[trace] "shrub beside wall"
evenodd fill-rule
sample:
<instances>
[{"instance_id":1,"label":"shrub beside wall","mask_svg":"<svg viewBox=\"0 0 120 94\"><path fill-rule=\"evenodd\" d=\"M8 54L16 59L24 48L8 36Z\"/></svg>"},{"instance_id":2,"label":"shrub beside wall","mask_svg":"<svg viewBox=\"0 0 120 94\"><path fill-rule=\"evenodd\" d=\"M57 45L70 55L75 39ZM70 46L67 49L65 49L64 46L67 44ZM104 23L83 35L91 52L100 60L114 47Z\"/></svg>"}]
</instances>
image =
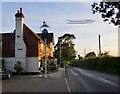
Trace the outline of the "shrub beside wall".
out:
<instances>
[{"instance_id":1,"label":"shrub beside wall","mask_svg":"<svg viewBox=\"0 0 120 94\"><path fill-rule=\"evenodd\" d=\"M77 60L73 61L72 65L75 66L77 66L83 68L94 70L105 72L115 74L120 75L120 57L113 57L109 56L106 56L102 57L98 57L92 58L88 58L80 60Z\"/></svg>"}]
</instances>

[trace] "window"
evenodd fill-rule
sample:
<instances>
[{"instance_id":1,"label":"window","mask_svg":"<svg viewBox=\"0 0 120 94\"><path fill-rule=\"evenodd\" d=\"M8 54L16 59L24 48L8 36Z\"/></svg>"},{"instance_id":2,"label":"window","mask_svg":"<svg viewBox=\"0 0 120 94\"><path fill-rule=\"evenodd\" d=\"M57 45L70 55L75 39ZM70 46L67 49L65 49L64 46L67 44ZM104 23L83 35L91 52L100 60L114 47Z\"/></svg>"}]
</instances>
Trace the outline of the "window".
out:
<instances>
[{"instance_id":1,"label":"window","mask_svg":"<svg viewBox=\"0 0 120 94\"><path fill-rule=\"evenodd\" d=\"M17 35L18 38L20 38L20 35Z\"/></svg>"},{"instance_id":2,"label":"window","mask_svg":"<svg viewBox=\"0 0 120 94\"><path fill-rule=\"evenodd\" d=\"M22 49L17 49L20 50L24 50Z\"/></svg>"}]
</instances>

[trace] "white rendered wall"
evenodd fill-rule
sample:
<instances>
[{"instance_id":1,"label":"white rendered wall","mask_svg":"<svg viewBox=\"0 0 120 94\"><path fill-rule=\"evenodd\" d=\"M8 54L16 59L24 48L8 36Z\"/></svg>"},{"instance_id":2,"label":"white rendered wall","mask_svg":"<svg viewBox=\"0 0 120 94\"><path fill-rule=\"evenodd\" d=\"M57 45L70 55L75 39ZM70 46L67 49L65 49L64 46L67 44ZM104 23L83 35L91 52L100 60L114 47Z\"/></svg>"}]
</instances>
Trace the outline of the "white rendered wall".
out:
<instances>
[{"instance_id":1,"label":"white rendered wall","mask_svg":"<svg viewBox=\"0 0 120 94\"><path fill-rule=\"evenodd\" d=\"M4 67L8 70L12 71L10 72L15 72L14 68L15 62L15 58L11 58L13 57L9 58L3 58L5 61Z\"/></svg>"},{"instance_id":2,"label":"white rendered wall","mask_svg":"<svg viewBox=\"0 0 120 94\"><path fill-rule=\"evenodd\" d=\"M39 72L39 68L38 57L27 57L27 72Z\"/></svg>"},{"instance_id":3,"label":"white rendered wall","mask_svg":"<svg viewBox=\"0 0 120 94\"><path fill-rule=\"evenodd\" d=\"M27 67L26 71L27 70L26 72L39 72L39 67L38 58L36 57L27 57L26 62L27 60L26 64L27 62L26 69ZM3 58L5 61L5 67L6 69L12 71L10 72L15 72L14 68L15 62L15 58Z\"/></svg>"},{"instance_id":4,"label":"white rendered wall","mask_svg":"<svg viewBox=\"0 0 120 94\"><path fill-rule=\"evenodd\" d=\"M16 17L16 26L15 39L15 60L16 64L18 61L21 62L21 67L23 68L23 72L26 72L27 70L26 65L27 67L26 62L26 46L23 39L23 18L21 17Z\"/></svg>"}]
</instances>

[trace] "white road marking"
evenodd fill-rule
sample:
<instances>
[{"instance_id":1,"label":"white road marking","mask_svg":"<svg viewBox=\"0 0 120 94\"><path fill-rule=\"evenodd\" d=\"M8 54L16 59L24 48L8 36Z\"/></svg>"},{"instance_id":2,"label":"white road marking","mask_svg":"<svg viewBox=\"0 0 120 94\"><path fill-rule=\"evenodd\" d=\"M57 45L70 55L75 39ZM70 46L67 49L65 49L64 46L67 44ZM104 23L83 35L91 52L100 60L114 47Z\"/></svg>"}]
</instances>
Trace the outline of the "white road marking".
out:
<instances>
[{"instance_id":1,"label":"white road marking","mask_svg":"<svg viewBox=\"0 0 120 94\"><path fill-rule=\"evenodd\" d=\"M101 81L106 83L110 83L111 82L107 80L100 77L97 77L97 79Z\"/></svg>"},{"instance_id":2,"label":"white road marking","mask_svg":"<svg viewBox=\"0 0 120 94\"><path fill-rule=\"evenodd\" d=\"M88 73L85 73L84 71L77 68L74 69L82 73L83 74L88 75L86 76L92 77L92 75Z\"/></svg>"},{"instance_id":3,"label":"white road marking","mask_svg":"<svg viewBox=\"0 0 120 94\"><path fill-rule=\"evenodd\" d=\"M93 75L85 72L83 70L76 68L74 69L77 70L83 74L84 74L92 78L94 78L105 83L108 83L115 86L120 88L120 86L115 84L112 82L103 78L96 76Z\"/></svg>"},{"instance_id":4,"label":"white road marking","mask_svg":"<svg viewBox=\"0 0 120 94\"><path fill-rule=\"evenodd\" d=\"M73 75L78 76L80 74L75 73L73 70L69 70L71 71Z\"/></svg>"},{"instance_id":5,"label":"white road marking","mask_svg":"<svg viewBox=\"0 0 120 94\"><path fill-rule=\"evenodd\" d=\"M81 69L75 68L74 69L78 71L83 71Z\"/></svg>"},{"instance_id":6,"label":"white road marking","mask_svg":"<svg viewBox=\"0 0 120 94\"><path fill-rule=\"evenodd\" d=\"M104 83L108 83L115 86L120 88L120 86L119 86L115 84L110 81L100 77L97 77L98 80L104 82Z\"/></svg>"},{"instance_id":7,"label":"white road marking","mask_svg":"<svg viewBox=\"0 0 120 94\"><path fill-rule=\"evenodd\" d=\"M92 75L88 73L82 72L80 72L90 77L92 77Z\"/></svg>"},{"instance_id":8,"label":"white road marking","mask_svg":"<svg viewBox=\"0 0 120 94\"><path fill-rule=\"evenodd\" d=\"M67 80L65 76L64 80L65 78L65 83L66 83L69 94L71 94L71 91Z\"/></svg>"}]
</instances>

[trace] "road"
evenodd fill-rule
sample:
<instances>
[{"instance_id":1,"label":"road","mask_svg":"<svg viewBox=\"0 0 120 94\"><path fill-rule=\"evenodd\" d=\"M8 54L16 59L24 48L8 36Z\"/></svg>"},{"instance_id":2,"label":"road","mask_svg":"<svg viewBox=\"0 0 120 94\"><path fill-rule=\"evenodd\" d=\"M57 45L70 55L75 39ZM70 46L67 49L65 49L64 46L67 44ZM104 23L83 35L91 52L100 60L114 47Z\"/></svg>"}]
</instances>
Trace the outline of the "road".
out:
<instances>
[{"instance_id":1,"label":"road","mask_svg":"<svg viewBox=\"0 0 120 94\"><path fill-rule=\"evenodd\" d=\"M59 68L59 70L51 74L50 74L48 78L41 77L38 75L13 75L11 79L6 79L2 81L2 91L5 92L19 92L23 93L23 92L27 93L32 92L36 92L42 94L39 92L48 92L48 94L51 92L54 92L56 94L55 92L62 92L59 94L66 92L65 94L94 94L93 92L95 92L95 94L105 94L107 93L103 93L104 92L109 92L107 94L111 94L110 92L118 92L117 94L120 94L119 89L120 89L120 86L119 77L114 75L103 73L95 71L82 69L80 68L72 67L68 67L67 69L66 67L66 72L64 68ZM78 93L73 93L73 92L77 92ZM103 92L101 93L99 92ZM117 93L113 93L115 94ZM91 92L93 93L90 93Z\"/></svg>"},{"instance_id":2,"label":"road","mask_svg":"<svg viewBox=\"0 0 120 94\"><path fill-rule=\"evenodd\" d=\"M71 93L72 92L119 92L120 94L119 90L120 92L120 84L119 77L114 75L103 73L95 71L82 69L80 68L72 67L68 67L66 70L66 76Z\"/></svg>"}]
</instances>

